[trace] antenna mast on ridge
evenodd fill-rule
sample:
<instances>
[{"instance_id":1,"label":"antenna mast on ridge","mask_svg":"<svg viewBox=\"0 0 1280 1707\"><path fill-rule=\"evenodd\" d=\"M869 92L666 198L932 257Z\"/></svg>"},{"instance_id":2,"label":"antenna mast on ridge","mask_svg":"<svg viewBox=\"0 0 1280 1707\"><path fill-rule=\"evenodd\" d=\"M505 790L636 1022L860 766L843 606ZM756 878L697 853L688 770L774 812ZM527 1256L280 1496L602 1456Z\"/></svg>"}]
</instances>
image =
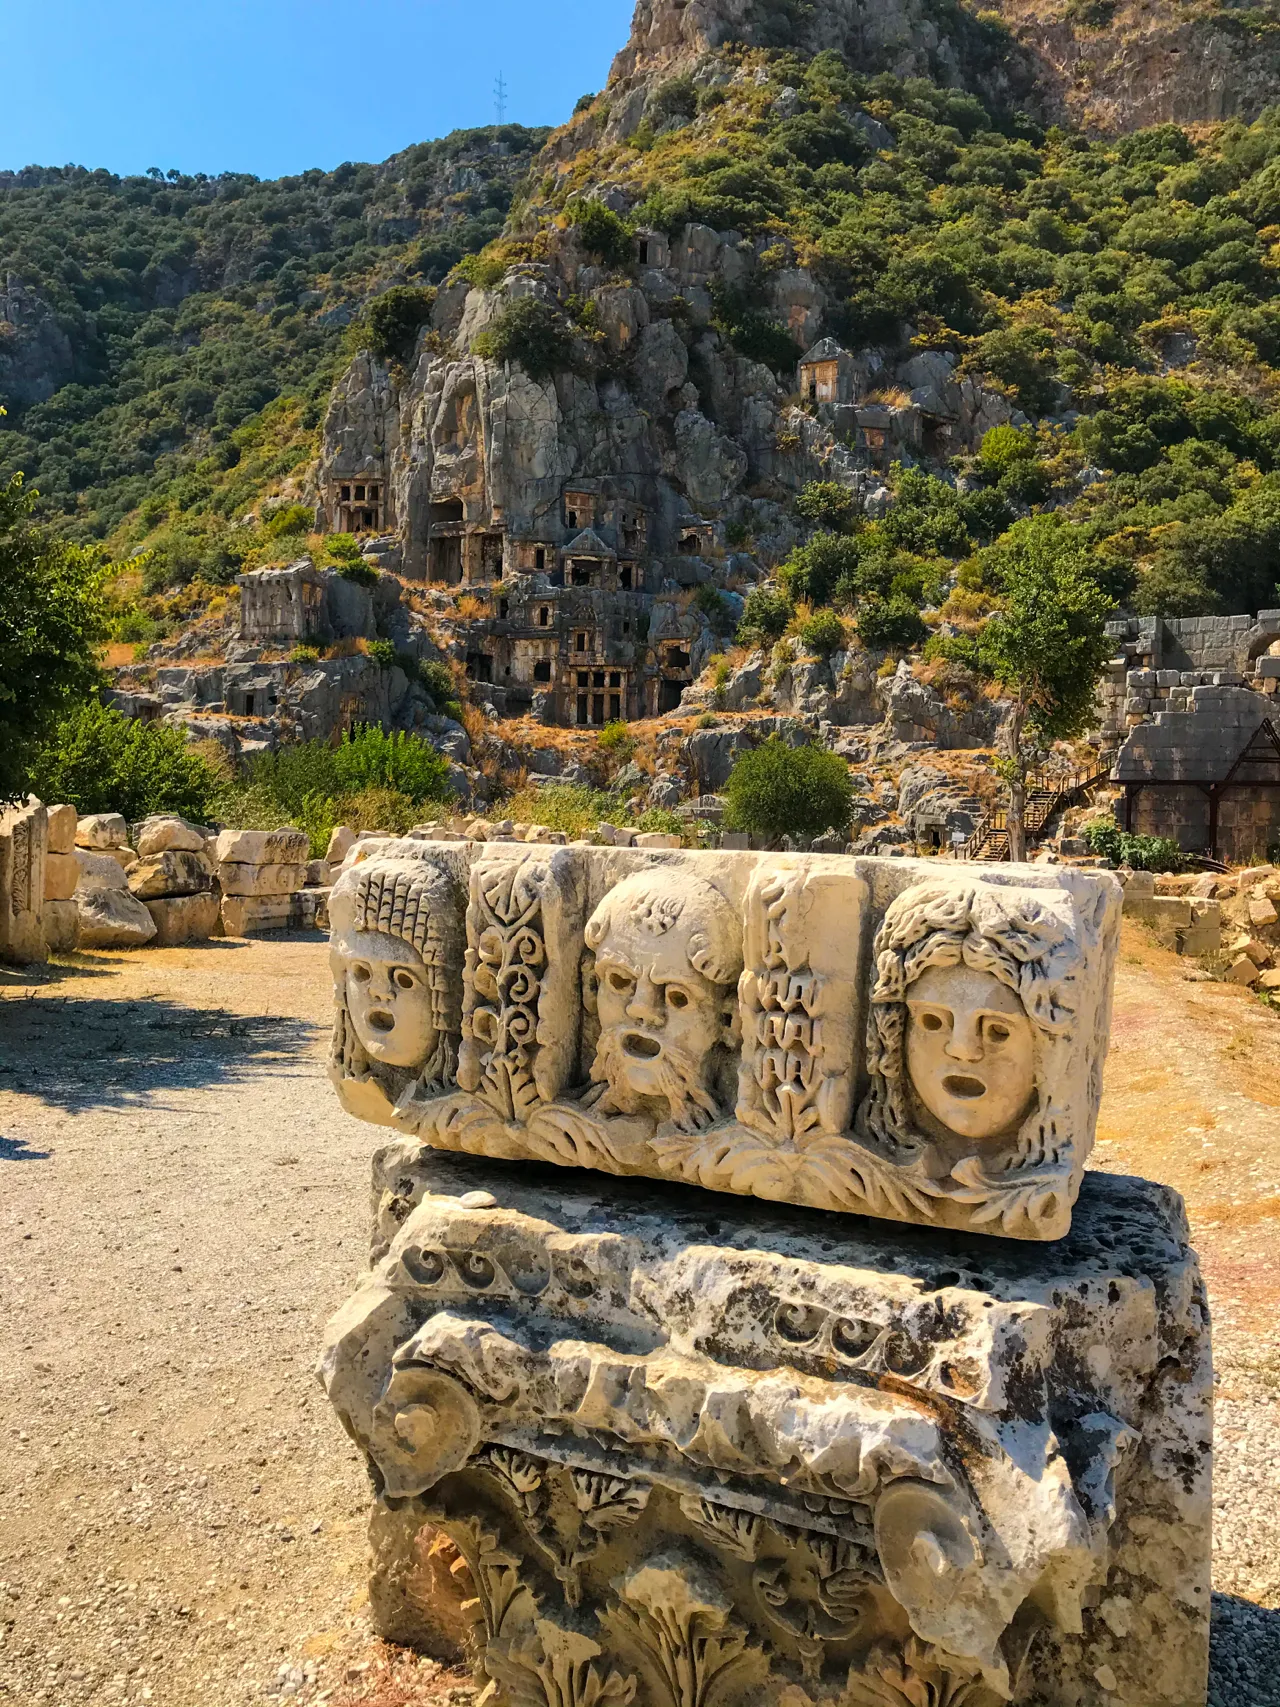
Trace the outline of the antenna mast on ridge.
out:
<instances>
[{"instance_id":1,"label":"antenna mast on ridge","mask_svg":"<svg viewBox=\"0 0 1280 1707\"><path fill-rule=\"evenodd\" d=\"M494 87L495 104L498 124L503 125L506 121L508 91L504 76L500 71Z\"/></svg>"}]
</instances>

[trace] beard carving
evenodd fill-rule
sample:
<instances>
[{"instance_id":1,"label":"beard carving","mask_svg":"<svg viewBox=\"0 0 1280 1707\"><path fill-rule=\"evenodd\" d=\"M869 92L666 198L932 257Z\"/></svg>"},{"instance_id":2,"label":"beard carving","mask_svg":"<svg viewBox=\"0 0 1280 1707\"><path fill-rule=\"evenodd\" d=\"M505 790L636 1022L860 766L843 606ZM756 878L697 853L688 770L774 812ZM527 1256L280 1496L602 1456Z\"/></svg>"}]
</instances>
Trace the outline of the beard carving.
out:
<instances>
[{"instance_id":1,"label":"beard carving","mask_svg":"<svg viewBox=\"0 0 1280 1707\"><path fill-rule=\"evenodd\" d=\"M630 1084L630 1065L627 1039L637 1034L633 1026L616 1024L601 1033L592 1070L593 1081L604 1081L590 1098L598 1112L631 1115L653 1112L653 1104L665 1098L670 1123L680 1132L690 1134L705 1130L720 1117L719 1105L703 1077L711 1063L699 1059L674 1040L651 1038L659 1053L645 1061L646 1075L653 1087L651 1092L639 1092Z\"/></svg>"}]
</instances>

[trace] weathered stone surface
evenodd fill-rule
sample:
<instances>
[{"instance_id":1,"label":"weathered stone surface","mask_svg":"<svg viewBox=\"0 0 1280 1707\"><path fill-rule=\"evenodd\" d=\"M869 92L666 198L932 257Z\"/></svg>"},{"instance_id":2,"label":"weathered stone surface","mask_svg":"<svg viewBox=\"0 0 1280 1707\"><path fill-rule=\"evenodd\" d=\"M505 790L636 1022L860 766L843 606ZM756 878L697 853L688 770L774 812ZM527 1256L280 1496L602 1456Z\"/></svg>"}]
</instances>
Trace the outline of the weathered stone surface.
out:
<instances>
[{"instance_id":1,"label":"weathered stone surface","mask_svg":"<svg viewBox=\"0 0 1280 1707\"><path fill-rule=\"evenodd\" d=\"M331 893L337 1018L331 1072L350 1112L412 1133L434 1148L687 1181L710 1189L1025 1239L1054 1239L1065 1233L1097 1120L1121 895L1113 878L1064 868L946 868L909 861L778 855L403 841L358 846Z\"/></svg>"},{"instance_id":2,"label":"weathered stone surface","mask_svg":"<svg viewBox=\"0 0 1280 1707\"><path fill-rule=\"evenodd\" d=\"M142 859L127 873L127 882L131 893L144 902L160 898L195 895L209 889L212 879L204 854L185 851L164 851Z\"/></svg>"},{"instance_id":3,"label":"weathered stone surface","mask_svg":"<svg viewBox=\"0 0 1280 1707\"><path fill-rule=\"evenodd\" d=\"M251 865L303 865L309 857L309 839L305 832L289 827L274 831L230 830L222 832L217 839L214 855L219 864L228 863Z\"/></svg>"},{"instance_id":4,"label":"weathered stone surface","mask_svg":"<svg viewBox=\"0 0 1280 1707\"><path fill-rule=\"evenodd\" d=\"M227 937L248 937L291 928L295 895L286 893L257 897L224 895L220 908L223 931Z\"/></svg>"},{"instance_id":5,"label":"weathered stone surface","mask_svg":"<svg viewBox=\"0 0 1280 1707\"><path fill-rule=\"evenodd\" d=\"M16 964L42 963L48 958L43 923L48 828L44 805L32 799L26 805L0 811L0 960Z\"/></svg>"},{"instance_id":6,"label":"weathered stone surface","mask_svg":"<svg viewBox=\"0 0 1280 1707\"><path fill-rule=\"evenodd\" d=\"M79 947L84 948L128 948L144 946L155 937L156 927L145 905L130 894L126 888L86 887L82 884L77 890L75 898L79 916Z\"/></svg>"},{"instance_id":7,"label":"weathered stone surface","mask_svg":"<svg viewBox=\"0 0 1280 1707\"><path fill-rule=\"evenodd\" d=\"M116 813L86 815L78 819L76 834L76 845L87 849L102 850L128 845L128 835L126 822L123 815Z\"/></svg>"},{"instance_id":8,"label":"weathered stone surface","mask_svg":"<svg viewBox=\"0 0 1280 1707\"><path fill-rule=\"evenodd\" d=\"M356 831L348 826L342 825L335 828L331 835L325 856L326 861L333 867L340 866L357 839Z\"/></svg>"},{"instance_id":9,"label":"weathered stone surface","mask_svg":"<svg viewBox=\"0 0 1280 1707\"><path fill-rule=\"evenodd\" d=\"M46 899L43 911L43 930L48 953L60 955L74 953L79 946L80 927L78 906L74 899Z\"/></svg>"},{"instance_id":10,"label":"weathered stone surface","mask_svg":"<svg viewBox=\"0 0 1280 1707\"><path fill-rule=\"evenodd\" d=\"M128 885L125 870L110 852L93 852L77 847L74 856L79 872L77 892L94 889L107 889L126 890Z\"/></svg>"},{"instance_id":11,"label":"weathered stone surface","mask_svg":"<svg viewBox=\"0 0 1280 1707\"><path fill-rule=\"evenodd\" d=\"M68 902L74 895L81 873L80 864L73 853L50 853L46 855L44 889L45 902Z\"/></svg>"},{"instance_id":12,"label":"weathered stone surface","mask_svg":"<svg viewBox=\"0 0 1280 1707\"><path fill-rule=\"evenodd\" d=\"M145 905L155 927L154 946L161 947L206 940L218 933L220 926L220 909L218 897L209 891L146 900Z\"/></svg>"},{"instance_id":13,"label":"weathered stone surface","mask_svg":"<svg viewBox=\"0 0 1280 1707\"><path fill-rule=\"evenodd\" d=\"M147 819L137 830L136 850L141 860L170 851L204 853L206 838L201 829L176 816L158 816Z\"/></svg>"},{"instance_id":14,"label":"weathered stone surface","mask_svg":"<svg viewBox=\"0 0 1280 1707\"><path fill-rule=\"evenodd\" d=\"M464 1589L479 1612L480 1667L507 1701L700 1703L807 1701L833 1707L1102 1707L1190 1707L1205 1700L1208 1640L1212 1370L1203 1290L1177 1195L1146 1182L1090 1175L1070 1235L1052 1249L736 1204L728 1229L712 1201L677 1189L433 1156L402 1140L376 1159L374 1268L328 1329L321 1370L332 1404L368 1459L378 1493L374 1603L406 1640L404 1607L431 1589L422 1557L442 1531L465 1558ZM541 1679L575 1680L543 1696Z\"/></svg>"},{"instance_id":15,"label":"weathered stone surface","mask_svg":"<svg viewBox=\"0 0 1280 1707\"><path fill-rule=\"evenodd\" d=\"M60 804L46 807L48 826L48 850L50 854L70 855L75 847L78 820L76 809L71 805Z\"/></svg>"},{"instance_id":16,"label":"weathered stone surface","mask_svg":"<svg viewBox=\"0 0 1280 1707\"><path fill-rule=\"evenodd\" d=\"M307 880L307 867L306 863L290 864L278 863L250 864L225 862L218 865L218 876L224 896L260 897L288 895L304 888Z\"/></svg>"}]
</instances>

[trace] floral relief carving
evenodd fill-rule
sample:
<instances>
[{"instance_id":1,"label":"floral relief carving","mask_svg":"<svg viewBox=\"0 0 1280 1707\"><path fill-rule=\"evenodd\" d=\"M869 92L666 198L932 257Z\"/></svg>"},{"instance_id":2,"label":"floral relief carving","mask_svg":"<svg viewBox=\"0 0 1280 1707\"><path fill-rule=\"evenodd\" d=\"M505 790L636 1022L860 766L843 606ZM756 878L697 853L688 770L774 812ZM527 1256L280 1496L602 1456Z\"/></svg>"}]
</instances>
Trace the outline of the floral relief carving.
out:
<instances>
[{"instance_id":1,"label":"floral relief carving","mask_svg":"<svg viewBox=\"0 0 1280 1707\"><path fill-rule=\"evenodd\" d=\"M613 1585L618 1598L602 1613L602 1621L616 1642L652 1680L655 1701L666 1707L712 1707L737 1702L768 1674L768 1662L761 1648L750 1644L746 1629L732 1617L732 1600L692 1564L666 1554L636 1568Z\"/></svg>"},{"instance_id":2,"label":"floral relief carving","mask_svg":"<svg viewBox=\"0 0 1280 1707\"><path fill-rule=\"evenodd\" d=\"M992 1707L997 1698L977 1676L952 1669L951 1664L930 1647L911 1636L901 1649L888 1644L877 1645L860 1665L851 1670L842 1707Z\"/></svg>"},{"instance_id":3,"label":"floral relief carving","mask_svg":"<svg viewBox=\"0 0 1280 1707\"><path fill-rule=\"evenodd\" d=\"M505 1690L514 1707L628 1707L636 1694L636 1678L613 1670L602 1671L595 1662L603 1657L601 1646L582 1633L564 1628L549 1619L537 1618L531 1639L499 1646L488 1655L487 1665Z\"/></svg>"}]
</instances>

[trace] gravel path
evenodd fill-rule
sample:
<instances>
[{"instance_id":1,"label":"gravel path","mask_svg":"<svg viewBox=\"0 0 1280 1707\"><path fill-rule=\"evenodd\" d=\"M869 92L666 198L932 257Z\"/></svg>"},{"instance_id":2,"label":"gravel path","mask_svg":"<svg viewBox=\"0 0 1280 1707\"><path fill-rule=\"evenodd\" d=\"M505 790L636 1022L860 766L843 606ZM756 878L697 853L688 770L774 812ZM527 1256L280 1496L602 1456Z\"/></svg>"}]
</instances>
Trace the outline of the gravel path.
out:
<instances>
[{"instance_id":1,"label":"gravel path","mask_svg":"<svg viewBox=\"0 0 1280 1707\"><path fill-rule=\"evenodd\" d=\"M325 944L301 937L124 955L88 954L33 981L0 972L0 1702L53 1707L154 1702L157 1707L231 1707L278 1698L401 1707L422 1701L470 1702L466 1679L386 1649L370 1635L364 1609L366 1480L312 1375L322 1325L353 1285L366 1249L369 1158L378 1135L340 1113L324 1075L329 996ZM1213 1707L1280 1707L1280 1141L1280 1021L1243 994L1185 982L1185 965L1127 932L1099 1165L1168 1179L1188 1196L1216 1311L1219 1391Z\"/></svg>"}]
</instances>

